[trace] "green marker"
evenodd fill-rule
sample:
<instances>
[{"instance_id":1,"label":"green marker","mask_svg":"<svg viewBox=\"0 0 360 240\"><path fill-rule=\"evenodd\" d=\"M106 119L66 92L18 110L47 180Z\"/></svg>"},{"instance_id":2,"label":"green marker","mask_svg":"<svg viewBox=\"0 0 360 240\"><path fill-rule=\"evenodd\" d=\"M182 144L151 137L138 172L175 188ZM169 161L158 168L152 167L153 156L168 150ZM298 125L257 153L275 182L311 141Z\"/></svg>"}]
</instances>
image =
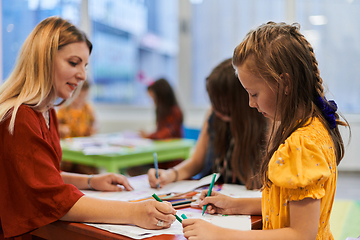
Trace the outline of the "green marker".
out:
<instances>
[{"instance_id":1,"label":"green marker","mask_svg":"<svg viewBox=\"0 0 360 240\"><path fill-rule=\"evenodd\" d=\"M213 176L212 181L210 185L209 190L207 194L207 196L210 196L212 191L213 186L215 181L216 175L216 173L214 173ZM203 208L202 216L203 214L204 216L205 211L207 207L207 206L206 204Z\"/></svg>"},{"instance_id":2,"label":"green marker","mask_svg":"<svg viewBox=\"0 0 360 240\"><path fill-rule=\"evenodd\" d=\"M188 219L187 218L185 214L183 214L180 216L184 219Z\"/></svg>"},{"instance_id":3,"label":"green marker","mask_svg":"<svg viewBox=\"0 0 360 240\"><path fill-rule=\"evenodd\" d=\"M163 202L155 193L151 196L154 197L157 201L162 202ZM182 223L182 219L175 214L176 219L181 223Z\"/></svg>"}]
</instances>

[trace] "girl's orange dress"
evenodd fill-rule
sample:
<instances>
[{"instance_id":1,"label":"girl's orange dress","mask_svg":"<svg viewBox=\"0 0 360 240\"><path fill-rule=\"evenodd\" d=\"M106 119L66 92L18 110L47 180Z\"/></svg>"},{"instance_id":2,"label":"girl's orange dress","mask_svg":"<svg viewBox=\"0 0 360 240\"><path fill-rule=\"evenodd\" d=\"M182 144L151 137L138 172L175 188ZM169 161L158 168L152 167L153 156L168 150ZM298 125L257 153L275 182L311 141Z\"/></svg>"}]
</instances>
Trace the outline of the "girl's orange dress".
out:
<instances>
[{"instance_id":1,"label":"girl's orange dress","mask_svg":"<svg viewBox=\"0 0 360 240\"><path fill-rule=\"evenodd\" d=\"M334 239L330 230L329 220L335 195L337 176L337 167L335 153L333 143L329 134L318 118L314 118L309 125L297 130L279 147L270 160L269 165L268 176L272 183L270 187L266 187L262 194L262 199L263 229L276 229L289 227L290 223L289 208L289 201L298 201L306 198L321 199L319 226L316 240L327 239Z\"/></svg>"}]
</instances>

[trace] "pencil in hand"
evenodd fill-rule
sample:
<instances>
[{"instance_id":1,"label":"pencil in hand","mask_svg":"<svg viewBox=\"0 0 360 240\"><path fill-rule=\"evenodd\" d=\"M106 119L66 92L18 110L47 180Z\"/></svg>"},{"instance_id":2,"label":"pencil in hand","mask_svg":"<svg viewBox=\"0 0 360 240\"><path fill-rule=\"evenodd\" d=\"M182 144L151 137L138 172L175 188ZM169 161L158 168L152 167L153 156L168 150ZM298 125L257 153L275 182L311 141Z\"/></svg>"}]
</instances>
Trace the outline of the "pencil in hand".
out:
<instances>
[{"instance_id":1,"label":"pencil in hand","mask_svg":"<svg viewBox=\"0 0 360 240\"><path fill-rule=\"evenodd\" d=\"M154 197L157 201L162 202L163 202L155 193L151 196ZM175 214L176 219L181 223L182 223L182 219Z\"/></svg>"},{"instance_id":2,"label":"pencil in hand","mask_svg":"<svg viewBox=\"0 0 360 240\"><path fill-rule=\"evenodd\" d=\"M158 167L157 154L155 151L153 154L154 161L154 165L156 174L156 179L159 179ZM157 189L161 188L160 187L159 183L157 183Z\"/></svg>"},{"instance_id":3,"label":"pencil in hand","mask_svg":"<svg viewBox=\"0 0 360 240\"><path fill-rule=\"evenodd\" d=\"M212 181L209 188L207 195L208 196L210 196L212 191L213 186L216 178L216 173L214 173L213 176ZM207 205L204 205L203 208L202 214L203 216L207 207Z\"/></svg>"}]
</instances>

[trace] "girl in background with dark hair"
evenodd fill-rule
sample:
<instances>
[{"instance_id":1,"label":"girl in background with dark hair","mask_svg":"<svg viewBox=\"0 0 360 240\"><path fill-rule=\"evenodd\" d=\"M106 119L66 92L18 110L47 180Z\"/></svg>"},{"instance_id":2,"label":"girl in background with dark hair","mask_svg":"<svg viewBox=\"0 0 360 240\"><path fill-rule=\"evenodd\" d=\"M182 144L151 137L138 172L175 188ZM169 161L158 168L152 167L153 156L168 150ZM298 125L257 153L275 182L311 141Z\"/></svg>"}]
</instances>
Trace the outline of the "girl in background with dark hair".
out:
<instances>
[{"instance_id":1,"label":"girl in background with dark hair","mask_svg":"<svg viewBox=\"0 0 360 240\"><path fill-rule=\"evenodd\" d=\"M235 74L231 59L227 59L214 68L210 75L206 78L206 86L209 96L212 108L208 113L206 120L203 125L194 153L189 159L170 169L166 170L159 169L159 179L156 179L154 168L148 171L149 182L152 187L156 187L159 182L161 187L171 182L190 178L197 174L202 177L213 172L220 172L222 177L222 181L226 183L237 183L245 185L249 189L257 189L261 187L260 182L256 175L259 170L262 154L262 150L266 143L266 119L255 109L248 107L248 95L244 88L242 87Z\"/></svg>"},{"instance_id":2,"label":"girl in background with dark hair","mask_svg":"<svg viewBox=\"0 0 360 240\"><path fill-rule=\"evenodd\" d=\"M179 106L174 92L172 88L166 79L162 78L149 85L147 89L150 96L153 100L155 105L156 121L156 131L152 133L148 134L143 131L139 131L142 137L156 140L174 138L182 138L183 136L182 123L183 125L183 115L182 111Z\"/></svg>"}]
</instances>

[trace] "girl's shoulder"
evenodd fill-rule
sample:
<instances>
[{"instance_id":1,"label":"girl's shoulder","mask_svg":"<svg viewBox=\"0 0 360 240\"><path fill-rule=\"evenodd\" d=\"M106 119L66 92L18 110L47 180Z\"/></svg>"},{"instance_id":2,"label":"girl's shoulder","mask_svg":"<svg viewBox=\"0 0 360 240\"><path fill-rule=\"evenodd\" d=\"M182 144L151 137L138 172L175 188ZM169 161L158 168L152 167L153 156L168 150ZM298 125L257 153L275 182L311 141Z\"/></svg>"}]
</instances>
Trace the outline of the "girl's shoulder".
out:
<instances>
[{"instance_id":1,"label":"girl's shoulder","mask_svg":"<svg viewBox=\"0 0 360 240\"><path fill-rule=\"evenodd\" d=\"M312 119L307 125L297 130L289 136L283 144L281 144L270 160L269 165L269 179L277 185L289 188L302 187L326 180L330 175L332 166L337 163L336 162L335 154L331 138L326 129L320 121L319 119Z\"/></svg>"},{"instance_id":2,"label":"girl's shoulder","mask_svg":"<svg viewBox=\"0 0 360 240\"><path fill-rule=\"evenodd\" d=\"M324 144L328 144L332 143L332 140L330 135L326 128L321 121L317 118L312 118L314 119L310 119L308 123L303 127L298 129L293 133L290 136L286 141L292 141L292 140L300 138L306 141L306 140L311 141L315 143L323 145Z\"/></svg>"}]
</instances>

